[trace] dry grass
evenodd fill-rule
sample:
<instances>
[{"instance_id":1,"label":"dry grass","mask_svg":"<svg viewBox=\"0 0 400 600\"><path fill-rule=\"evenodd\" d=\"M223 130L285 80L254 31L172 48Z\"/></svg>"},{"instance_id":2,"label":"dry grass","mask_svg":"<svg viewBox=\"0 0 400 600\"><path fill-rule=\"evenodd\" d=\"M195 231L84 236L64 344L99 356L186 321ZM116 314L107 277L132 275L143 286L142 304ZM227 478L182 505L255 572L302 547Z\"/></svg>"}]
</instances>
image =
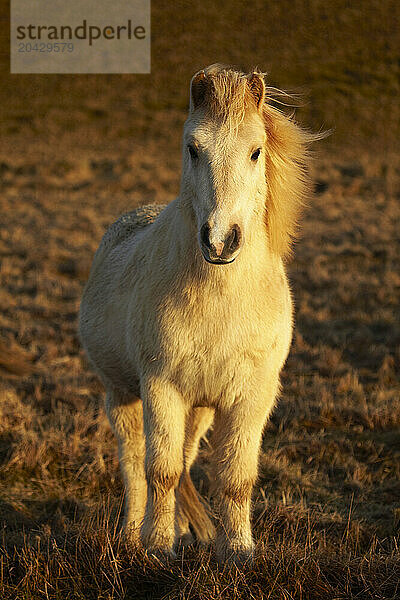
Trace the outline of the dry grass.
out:
<instances>
[{"instance_id":1,"label":"dry grass","mask_svg":"<svg viewBox=\"0 0 400 600\"><path fill-rule=\"evenodd\" d=\"M397 3L368 1L351 7L343 2L289 3L256 3L257 20L241 14L243 3L231 3L224 15L209 1L192 8L180 3L180 21L153 2L153 73L151 77L105 76L3 76L1 90L0 149L0 414L0 597L5 600L36 599L200 598L393 599L399 597L400 449L400 334L399 301L400 226L398 140L398 75L396 24ZM254 519L258 556L253 567L243 573L218 569L210 550L192 549L180 555L174 564L163 566L126 547L117 532L123 491L117 463L116 445L102 409L103 390L86 364L76 333L77 309L91 260L105 227L123 212L141 203L170 201L179 190L180 138L187 100L186 82L194 71L217 60L272 70L272 83L310 86L310 104L299 112L313 126L337 126L332 144L338 146L315 164L316 195L304 220L303 235L289 269L297 308L295 341L283 375L284 393L266 430L260 460L260 478L254 494ZM194 474L202 493L207 494L207 451ZM207 35L212 22L216 36Z\"/></svg>"},{"instance_id":2,"label":"dry grass","mask_svg":"<svg viewBox=\"0 0 400 600\"><path fill-rule=\"evenodd\" d=\"M363 540L359 530L348 523L341 533L341 538L335 543L326 529L321 530L319 520L314 516L292 508L273 509L266 518L260 514L258 555L252 568L242 572L235 569L216 567L209 552L199 548L188 549L174 562L164 565L138 551L133 551L124 544L112 523L115 515L109 504L100 506L101 513L67 527L62 535L54 536L46 529L37 534L33 540L26 540L20 549L5 550L2 557L2 598L15 600L24 598L69 598L87 600L93 598L147 598L223 599L298 598L329 599L350 598L398 598L398 576L399 560L397 548L389 543L382 545L377 539Z\"/></svg>"},{"instance_id":3,"label":"dry grass","mask_svg":"<svg viewBox=\"0 0 400 600\"><path fill-rule=\"evenodd\" d=\"M8 161L1 203L8 220L0 227L2 351L0 361L3 378L0 405L0 518L3 523L0 580L2 598L281 598L396 598L400 558L396 540L400 515L400 443L398 277L400 209L384 164L367 159L351 164L324 158L318 165L317 194L304 222L304 236L289 269L297 305L296 338L283 377L284 393L266 430L260 462L260 480L254 496L254 519L259 555L253 568L244 574L219 571L209 551L193 549L165 568L127 548L117 535L122 493L115 443L102 409L102 388L87 366L76 335L77 309L92 255L106 224L132 203L120 188L120 197L110 206L111 186L118 188L130 169L130 161L110 155L108 163L118 175L104 188L104 179L97 166L85 165L86 186L79 185L83 165L69 156L71 179L53 187L51 181L52 164L39 166L40 173L20 174L19 167ZM147 192L154 185L152 172L139 156L132 157L138 189ZM203 493L207 493L207 454L195 474ZM160 182L155 193L156 200L168 199L167 184ZM163 166L165 182L174 176L173 169Z\"/></svg>"}]
</instances>

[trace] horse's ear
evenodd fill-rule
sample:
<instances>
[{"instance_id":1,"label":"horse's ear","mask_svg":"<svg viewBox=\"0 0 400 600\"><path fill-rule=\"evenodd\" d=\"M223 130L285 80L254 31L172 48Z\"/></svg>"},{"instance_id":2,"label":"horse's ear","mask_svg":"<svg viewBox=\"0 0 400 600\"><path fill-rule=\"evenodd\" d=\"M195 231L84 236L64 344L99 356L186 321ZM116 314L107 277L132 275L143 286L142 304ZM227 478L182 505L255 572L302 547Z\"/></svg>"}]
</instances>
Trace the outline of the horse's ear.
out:
<instances>
[{"instance_id":1,"label":"horse's ear","mask_svg":"<svg viewBox=\"0 0 400 600\"><path fill-rule=\"evenodd\" d=\"M204 103L205 98L208 84L206 75L203 69L195 74L191 80L190 91L190 109L191 111L195 109Z\"/></svg>"},{"instance_id":2,"label":"horse's ear","mask_svg":"<svg viewBox=\"0 0 400 600\"><path fill-rule=\"evenodd\" d=\"M255 102L257 109L261 110L264 102L265 96L265 85L264 78L262 74L257 72L252 72L248 77L248 84L251 96Z\"/></svg>"}]
</instances>

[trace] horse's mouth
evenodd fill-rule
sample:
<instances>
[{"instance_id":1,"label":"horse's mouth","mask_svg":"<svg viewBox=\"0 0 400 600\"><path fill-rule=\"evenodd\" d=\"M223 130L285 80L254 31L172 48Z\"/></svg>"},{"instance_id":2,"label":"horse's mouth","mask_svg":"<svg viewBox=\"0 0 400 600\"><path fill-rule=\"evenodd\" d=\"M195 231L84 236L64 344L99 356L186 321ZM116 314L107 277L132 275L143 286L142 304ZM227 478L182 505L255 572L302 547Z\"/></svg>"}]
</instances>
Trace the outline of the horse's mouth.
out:
<instances>
[{"instance_id":1,"label":"horse's mouth","mask_svg":"<svg viewBox=\"0 0 400 600\"><path fill-rule=\"evenodd\" d=\"M210 258L206 256L204 252L202 252L203 257L207 263L214 265L226 265L232 263L236 260L236 256L230 259L225 260L223 259L210 259Z\"/></svg>"}]
</instances>

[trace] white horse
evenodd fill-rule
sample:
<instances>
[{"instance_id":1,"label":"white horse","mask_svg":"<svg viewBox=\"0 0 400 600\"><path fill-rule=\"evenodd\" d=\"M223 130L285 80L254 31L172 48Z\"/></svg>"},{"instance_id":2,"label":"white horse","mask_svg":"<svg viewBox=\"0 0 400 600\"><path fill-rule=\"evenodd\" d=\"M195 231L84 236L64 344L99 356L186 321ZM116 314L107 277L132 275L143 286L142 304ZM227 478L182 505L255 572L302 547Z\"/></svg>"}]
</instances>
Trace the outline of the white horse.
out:
<instances>
[{"instance_id":1,"label":"white horse","mask_svg":"<svg viewBox=\"0 0 400 600\"><path fill-rule=\"evenodd\" d=\"M215 536L218 559L242 563L254 553L250 521L251 495L257 475L258 455L263 428L280 390L279 375L288 353L292 334L292 303L283 260L288 253L300 206L309 189L307 167L309 143L316 137L301 130L295 122L272 106L262 73L245 74L216 64L197 73L191 81L190 108L183 135L183 163L180 196L166 206L144 206L120 218L106 233L95 256L90 277L83 296L80 313L80 337L92 364L106 386L106 410L119 444L120 463L126 488L125 529L132 539L139 538L150 551L170 555L179 540L191 541L190 524L198 539L206 543ZM190 479L190 469L196 457L199 442L212 423L213 475L212 493L216 518L216 530Z\"/></svg>"}]
</instances>

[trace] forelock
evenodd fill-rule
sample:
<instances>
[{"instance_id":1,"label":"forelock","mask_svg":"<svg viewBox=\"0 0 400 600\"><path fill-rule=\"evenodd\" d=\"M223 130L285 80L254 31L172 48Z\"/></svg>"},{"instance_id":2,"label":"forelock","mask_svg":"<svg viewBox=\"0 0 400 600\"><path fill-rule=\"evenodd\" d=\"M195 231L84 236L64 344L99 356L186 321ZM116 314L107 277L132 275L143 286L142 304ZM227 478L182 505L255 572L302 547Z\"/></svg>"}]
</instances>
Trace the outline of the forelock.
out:
<instances>
[{"instance_id":1,"label":"forelock","mask_svg":"<svg viewBox=\"0 0 400 600\"><path fill-rule=\"evenodd\" d=\"M211 116L229 124L233 127L237 127L243 120L247 111L251 109L255 110L255 105L250 92L248 76L244 73L231 68L216 64L209 67L204 70L207 81L207 91L205 97L205 106L207 111Z\"/></svg>"}]
</instances>

